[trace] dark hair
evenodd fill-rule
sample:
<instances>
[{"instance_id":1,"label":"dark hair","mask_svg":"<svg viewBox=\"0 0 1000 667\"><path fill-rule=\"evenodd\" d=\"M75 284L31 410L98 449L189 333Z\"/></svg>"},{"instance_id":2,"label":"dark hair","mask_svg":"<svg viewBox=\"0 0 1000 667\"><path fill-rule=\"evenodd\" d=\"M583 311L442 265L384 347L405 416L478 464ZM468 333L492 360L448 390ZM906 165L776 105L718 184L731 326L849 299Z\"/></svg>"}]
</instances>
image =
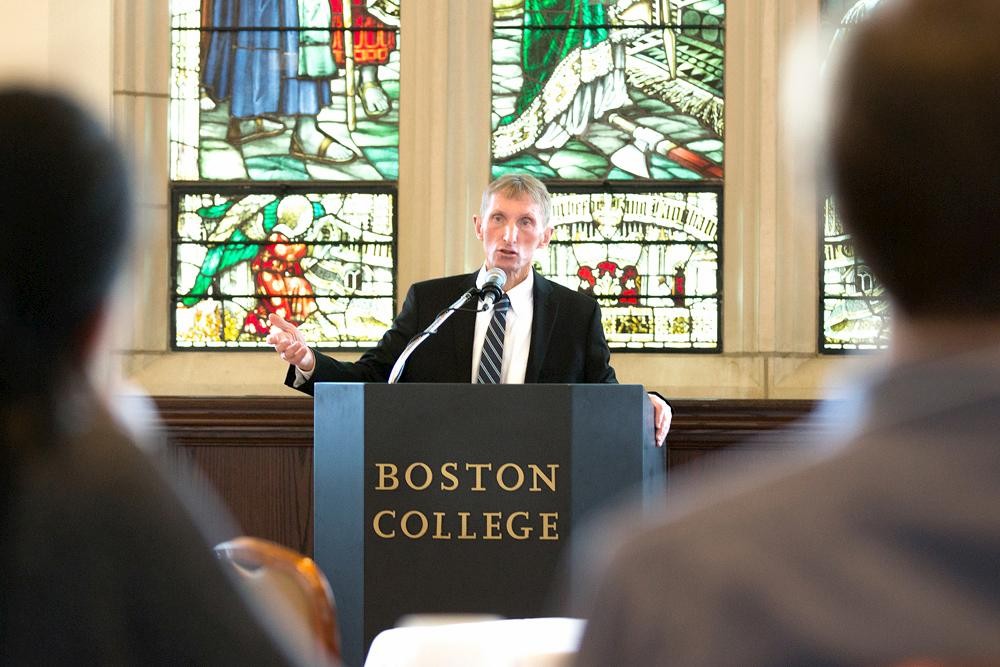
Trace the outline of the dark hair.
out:
<instances>
[{"instance_id":1,"label":"dark hair","mask_svg":"<svg viewBox=\"0 0 1000 667\"><path fill-rule=\"evenodd\" d=\"M0 245L0 322L0 350L0 385L5 397L47 392L79 354L79 342L84 326L103 306L128 241L130 222L129 184L124 162L107 132L84 110L58 93L22 88L0 90L0 210L4 240Z\"/></svg>"},{"instance_id":2,"label":"dark hair","mask_svg":"<svg viewBox=\"0 0 1000 667\"><path fill-rule=\"evenodd\" d=\"M1000 313L1000 132L997 122L1000 105L1000 42L995 31L1000 24L1000 3L995 0L963 0L959 2L913 0L904 3L884 2L846 39L833 93L828 142L831 175L840 211L863 259L869 263L904 312L919 317L990 316Z\"/></svg>"}]
</instances>

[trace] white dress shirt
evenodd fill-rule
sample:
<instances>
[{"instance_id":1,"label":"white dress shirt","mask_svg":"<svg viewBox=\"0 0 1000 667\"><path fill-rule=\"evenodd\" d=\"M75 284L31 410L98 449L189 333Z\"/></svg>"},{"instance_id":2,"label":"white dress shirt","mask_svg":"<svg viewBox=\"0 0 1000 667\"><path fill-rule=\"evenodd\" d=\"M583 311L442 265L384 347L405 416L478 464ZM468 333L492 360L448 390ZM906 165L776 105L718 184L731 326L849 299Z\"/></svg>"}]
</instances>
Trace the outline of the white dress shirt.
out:
<instances>
[{"instance_id":1,"label":"white dress shirt","mask_svg":"<svg viewBox=\"0 0 1000 667\"><path fill-rule=\"evenodd\" d=\"M501 374L501 384L524 384L530 347L533 316L533 271L529 271L527 278L507 292L510 302L510 308L507 313ZM476 383L482 349L488 327L493 315L492 309L477 314L473 344L471 382ZM480 289L485 282L487 270L484 265L479 272L476 283ZM481 299L478 306L482 307Z\"/></svg>"}]
</instances>

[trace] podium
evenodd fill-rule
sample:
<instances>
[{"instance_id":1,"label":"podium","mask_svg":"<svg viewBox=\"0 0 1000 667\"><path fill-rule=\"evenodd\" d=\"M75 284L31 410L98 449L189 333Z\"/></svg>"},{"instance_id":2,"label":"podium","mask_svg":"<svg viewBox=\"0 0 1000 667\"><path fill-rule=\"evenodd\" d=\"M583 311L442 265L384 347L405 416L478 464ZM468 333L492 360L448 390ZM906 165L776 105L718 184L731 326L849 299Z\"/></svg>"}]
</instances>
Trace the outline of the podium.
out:
<instances>
[{"instance_id":1,"label":"podium","mask_svg":"<svg viewBox=\"0 0 1000 667\"><path fill-rule=\"evenodd\" d=\"M647 494L657 494L665 477L664 449L653 446L652 409L641 385L519 385L322 383L315 387L314 480L314 558L331 582L337 604L345 663L359 665L376 633L393 626L402 615L417 613L492 613L515 618L542 615L573 526L623 492L642 487Z\"/></svg>"}]
</instances>

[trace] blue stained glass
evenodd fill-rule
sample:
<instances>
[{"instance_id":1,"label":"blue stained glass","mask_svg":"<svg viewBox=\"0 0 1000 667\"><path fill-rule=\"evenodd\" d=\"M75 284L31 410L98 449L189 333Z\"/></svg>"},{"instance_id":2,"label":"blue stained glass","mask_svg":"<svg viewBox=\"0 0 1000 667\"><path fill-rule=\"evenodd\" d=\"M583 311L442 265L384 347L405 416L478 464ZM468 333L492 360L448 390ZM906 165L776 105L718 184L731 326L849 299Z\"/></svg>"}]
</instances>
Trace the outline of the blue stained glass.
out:
<instances>
[{"instance_id":1,"label":"blue stained glass","mask_svg":"<svg viewBox=\"0 0 1000 667\"><path fill-rule=\"evenodd\" d=\"M399 0L350 1L328 0L171 0L170 171L173 181L215 180L294 181L392 181L398 176ZM353 39L344 40L345 19L351 20Z\"/></svg>"}]
</instances>

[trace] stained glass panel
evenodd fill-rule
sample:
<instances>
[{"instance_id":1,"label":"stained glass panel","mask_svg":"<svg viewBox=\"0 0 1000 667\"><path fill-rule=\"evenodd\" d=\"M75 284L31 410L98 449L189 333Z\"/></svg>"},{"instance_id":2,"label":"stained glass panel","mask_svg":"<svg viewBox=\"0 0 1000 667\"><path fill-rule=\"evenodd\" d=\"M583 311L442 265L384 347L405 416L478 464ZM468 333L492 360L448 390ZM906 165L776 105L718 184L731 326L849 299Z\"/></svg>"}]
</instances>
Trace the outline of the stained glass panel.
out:
<instances>
[{"instance_id":1,"label":"stained glass panel","mask_svg":"<svg viewBox=\"0 0 1000 667\"><path fill-rule=\"evenodd\" d=\"M820 311L820 351L826 353L885 348L888 344L890 324L887 299L881 285L861 258L856 256L852 242L837 214L836 202L832 196L826 195L823 200L823 246L821 254ZM830 53L838 48L838 42L878 4L881 0L823 0L822 11L824 33L830 41Z\"/></svg>"},{"instance_id":2,"label":"stained glass panel","mask_svg":"<svg viewBox=\"0 0 1000 667\"><path fill-rule=\"evenodd\" d=\"M603 180L718 181L723 177L725 0L649 0L624 3L611 0L493 0L492 83L492 176L525 171L544 179Z\"/></svg>"},{"instance_id":3,"label":"stained glass panel","mask_svg":"<svg viewBox=\"0 0 1000 667\"><path fill-rule=\"evenodd\" d=\"M298 181L308 180L357 181L395 180L398 174L399 0L171 0L170 172L173 181L213 180Z\"/></svg>"},{"instance_id":4,"label":"stained glass panel","mask_svg":"<svg viewBox=\"0 0 1000 667\"><path fill-rule=\"evenodd\" d=\"M602 304L604 330L611 348L617 350L653 350L720 351L720 191L671 191L595 193L557 191L553 195L553 237L546 252L538 256L537 269L545 276L572 289L592 295Z\"/></svg>"},{"instance_id":5,"label":"stained glass panel","mask_svg":"<svg viewBox=\"0 0 1000 667\"><path fill-rule=\"evenodd\" d=\"M375 345L394 317L395 203L391 191L337 192L252 193L186 189L175 192L173 330L174 348L254 348L266 346L267 316L274 311L297 325L313 346L351 350Z\"/></svg>"},{"instance_id":6,"label":"stained glass panel","mask_svg":"<svg viewBox=\"0 0 1000 667\"><path fill-rule=\"evenodd\" d=\"M881 284L861 259L856 256L851 238L844 230L836 214L835 200L828 196L824 203L824 227L822 285L823 351L839 351L881 348L887 346L889 333L888 304Z\"/></svg>"}]
</instances>

